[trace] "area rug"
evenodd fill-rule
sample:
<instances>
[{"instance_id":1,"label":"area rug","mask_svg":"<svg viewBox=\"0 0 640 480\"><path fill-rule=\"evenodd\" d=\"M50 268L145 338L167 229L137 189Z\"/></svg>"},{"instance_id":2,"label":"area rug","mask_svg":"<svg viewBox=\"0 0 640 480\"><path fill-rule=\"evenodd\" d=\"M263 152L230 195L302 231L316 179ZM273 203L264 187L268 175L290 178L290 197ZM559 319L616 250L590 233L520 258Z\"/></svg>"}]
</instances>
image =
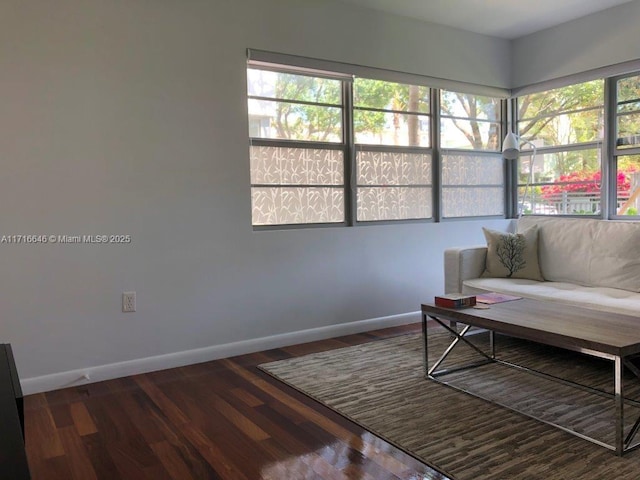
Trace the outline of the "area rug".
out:
<instances>
[{"instance_id":1,"label":"area rug","mask_svg":"<svg viewBox=\"0 0 640 480\"><path fill-rule=\"evenodd\" d=\"M424 378L422 335L411 334L260 365L262 370L320 402L424 462L439 468L457 480L499 480L534 479L637 480L640 476L640 448L619 458L611 451L546 424ZM449 376L451 382L491 398L495 398L574 429L610 442L613 422L613 401L609 397L597 395L520 371L493 364ZM497 346L498 357L605 390L612 390L612 368L610 362L498 335ZM429 353L432 362L450 341L447 332L430 332ZM469 360L474 354L470 347L456 348L452 364ZM626 394L631 398L640 398L637 379L626 377ZM637 407L626 405L625 410L628 429L640 412ZM488 340L482 333L473 337L479 346Z\"/></svg>"}]
</instances>

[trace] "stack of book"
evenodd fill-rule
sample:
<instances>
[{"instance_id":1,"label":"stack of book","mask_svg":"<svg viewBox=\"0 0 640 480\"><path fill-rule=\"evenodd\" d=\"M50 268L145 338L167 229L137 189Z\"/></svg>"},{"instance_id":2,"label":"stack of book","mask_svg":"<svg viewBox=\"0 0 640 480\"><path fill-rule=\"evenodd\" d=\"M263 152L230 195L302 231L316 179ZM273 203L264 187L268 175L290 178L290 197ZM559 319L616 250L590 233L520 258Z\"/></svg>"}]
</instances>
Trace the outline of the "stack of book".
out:
<instances>
[{"instance_id":1,"label":"stack of book","mask_svg":"<svg viewBox=\"0 0 640 480\"><path fill-rule=\"evenodd\" d=\"M438 306L448 308L458 308L471 307L476 305L476 296L472 295L458 294L446 294L439 296L435 296L435 305Z\"/></svg>"}]
</instances>

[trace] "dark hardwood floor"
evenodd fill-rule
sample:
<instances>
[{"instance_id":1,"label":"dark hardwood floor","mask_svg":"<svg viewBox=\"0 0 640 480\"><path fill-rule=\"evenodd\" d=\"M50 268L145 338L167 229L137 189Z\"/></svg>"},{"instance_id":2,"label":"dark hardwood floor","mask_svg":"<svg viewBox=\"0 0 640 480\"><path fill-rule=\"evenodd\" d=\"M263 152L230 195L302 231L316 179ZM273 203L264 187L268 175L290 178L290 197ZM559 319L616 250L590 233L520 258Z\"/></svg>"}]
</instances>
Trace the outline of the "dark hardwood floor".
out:
<instances>
[{"instance_id":1,"label":"dark hardwood floor","mask_svg":"<svg viewBox=\"0 0 640 480\"><path fill-rule=\"evenodd\" d=\"M299 345L179 368L139 375L29 396L25 397L25 420L27 453L33 480L150 479L154 480L223 479L246 480L275 479L447 480L443 475L325 407L256 369L260 363L373 341L409 332L420 332L420 326L416 324Z\"/></svg>"}]
</instances>

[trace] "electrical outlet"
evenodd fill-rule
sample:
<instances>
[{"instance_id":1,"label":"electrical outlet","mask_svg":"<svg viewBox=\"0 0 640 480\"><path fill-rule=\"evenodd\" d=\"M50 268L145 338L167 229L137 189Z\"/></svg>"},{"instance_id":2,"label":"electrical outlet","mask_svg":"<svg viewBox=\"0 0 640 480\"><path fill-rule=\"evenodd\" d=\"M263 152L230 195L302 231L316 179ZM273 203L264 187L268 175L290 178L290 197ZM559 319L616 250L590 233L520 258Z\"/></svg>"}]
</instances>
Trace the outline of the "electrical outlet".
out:
<instances>
[{"instance_id":1,"label":"electrical outlet","mask_svg":"<svg viewBox=\"0 0 640 480\"><path fill-rule=\"evenodd\" d=\"M122 311L126 313L129 312L136 312L136 292L132 291L133 292L124 292L122 296Z\"/></svg>"}]
</instances>

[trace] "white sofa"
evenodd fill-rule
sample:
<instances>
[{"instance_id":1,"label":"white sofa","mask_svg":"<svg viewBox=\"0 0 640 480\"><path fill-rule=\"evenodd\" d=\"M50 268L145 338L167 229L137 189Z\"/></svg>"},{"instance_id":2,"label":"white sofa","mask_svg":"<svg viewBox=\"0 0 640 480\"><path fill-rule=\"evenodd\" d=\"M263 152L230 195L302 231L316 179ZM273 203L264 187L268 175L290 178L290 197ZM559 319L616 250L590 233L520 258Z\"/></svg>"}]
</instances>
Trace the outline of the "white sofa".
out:
<instances>
[{"instance_id":1,"label":"white sofa","mask_svg":"<svg viewBox=\"0 0 640 480\"><path fill-rule=\"evenodd\" d=\"M640 316L640 222L608 221L604 220L526 216L516 221L516 232L522 232L536 225L538 232L538 259L543 281L513 278L492 278L483 276L487 254L487 246L458 247L446 249L444 254L445 280L445 293L461 292L471 294L492 291L536 299L566 303L600 310Z\"/></svg>"}]
</instances>

